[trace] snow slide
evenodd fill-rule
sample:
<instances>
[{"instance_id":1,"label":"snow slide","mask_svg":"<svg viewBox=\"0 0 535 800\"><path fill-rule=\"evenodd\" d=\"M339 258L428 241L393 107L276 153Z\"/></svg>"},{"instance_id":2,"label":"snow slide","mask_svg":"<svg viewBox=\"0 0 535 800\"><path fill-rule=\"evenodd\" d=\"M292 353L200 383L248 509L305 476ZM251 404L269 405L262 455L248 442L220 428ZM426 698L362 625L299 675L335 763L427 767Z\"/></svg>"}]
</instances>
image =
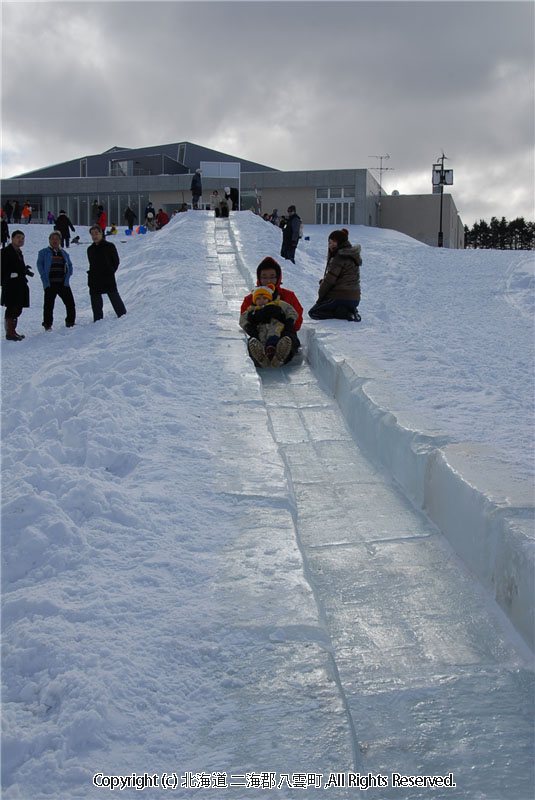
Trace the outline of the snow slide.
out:
<instances>
[{"instance_id":1,"label":"snow slide","mask_svg":"<svg viewBox=\"0 0 535 800\"><path fill-rule=\"evenodd\" d=\"M129 313L118 321L107 307L104 321L92 324L85 286L85 254L71 248L75 269L73 288L80 313L75 329L62 329L60 302L52 334L40 331L40 290L32 283L32 307L21 319L24 343L2 343L3 397L3 796L9 800L63 800L108 796L105 777L177 775L177 797L195 798L203 791L212 797L313 796L351 797L356 790L330 781L330 775L382 775L388 784L368 792L375 798L531 798L532 789L532 674L528 653L502 613L454 555L434 525L406 498L390 475L361 452L332 392L326 392L306 361L260 377L247 356L236 313L257 262L268 253L252 234L265 224L247 214L233 214L229 224L202 212L178 216L160 233L120 243L119 287ZM394 776L454 776L456 787L394 786ZM47 226L27 226L27 263L46 242ZM166 790L150 786L120 790L120 796L159 798Z\"/></svg>"}]
</instances>

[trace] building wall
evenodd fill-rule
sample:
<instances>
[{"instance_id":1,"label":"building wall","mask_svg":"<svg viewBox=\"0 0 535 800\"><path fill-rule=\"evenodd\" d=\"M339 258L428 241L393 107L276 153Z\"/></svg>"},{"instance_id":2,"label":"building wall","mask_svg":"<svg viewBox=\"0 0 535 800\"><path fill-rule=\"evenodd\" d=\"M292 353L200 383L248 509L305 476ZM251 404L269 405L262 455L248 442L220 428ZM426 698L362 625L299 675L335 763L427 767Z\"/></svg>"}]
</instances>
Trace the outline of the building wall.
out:
<instances>
[{"instance_id":1,"label":"building wall","mask_svg":"<svg viewBox=\"0 0 535 800\"><path fill-rule=\"evenodd\" d=\"M409 195L391 196L381 195L379 184L367 169L349 170L320 170L281 172L242 172L241 177L241 193L247 193L246 206L254 205L254 187L256 183L264 214L276 207L280 215L286 214L287 205L294 204L304 224L326 223L334 225L357 224L395 229L432 246L438 245L440 195ZM88 178L15 178L2 181L2 201L18 199L22 203L29 199L34 207L34 220L45 219L48 210L55 214L64 207L75 224L86 225L89 220L90 206L95 199L104 205L110 220L123 224L124 207L129 203L140 219L149 198L155 207L171 211L185 202L191 203L191 174ZM445 247L462 248L464 244L464 230L451 195L443 194L443 230ZM203 207L207 207L214 187L221 191L225 185L237 186L239 181L226 178L204 178L203 183Z\"/></svg>"},{"instance_id":2,"label":"building wall","mask_svg":"<svg viewBox=\"0 0 535 800\"><path fill-rule=\"evenodd\" d=\"M184 190L177 190L171 191L162 191L150 192L150 199L157 211L160 207L165 209L169 206L179 209L182 203L191 203L191 192ZM205 193L208 203L211 192L206 195L206 191Z\"/></svg>"},{"instance_id":3,"label":"building wall","mask_svg":"<svg viewBox=\"0 0 535 800\"><path fill-rule=\"evenodd\" d=\"M298 187L293 189L283 188L278 189L272 188L262 189L262 213L271 213L273 209L277 208L279 216L286 216L288 205L295 205L297 213L304 224L314 224L315 220L315 215L316 195L315 188Z\"/></svg>"},{"instance_id":4,"label":"building wall","mask_svg":"<svg viewBox=\"0 0 535 800\"><path fill-rule=\"evenodd\" d=\"M440 195L435 194L427 195L414 195L382 196L381 201L381 227L397 230L431 246L437 246L440 226ZM451 195L444 193L443 198L442 227L443 233L443 246L450 248L464 248L464 228Z\"/></svg>"}]
</instances>

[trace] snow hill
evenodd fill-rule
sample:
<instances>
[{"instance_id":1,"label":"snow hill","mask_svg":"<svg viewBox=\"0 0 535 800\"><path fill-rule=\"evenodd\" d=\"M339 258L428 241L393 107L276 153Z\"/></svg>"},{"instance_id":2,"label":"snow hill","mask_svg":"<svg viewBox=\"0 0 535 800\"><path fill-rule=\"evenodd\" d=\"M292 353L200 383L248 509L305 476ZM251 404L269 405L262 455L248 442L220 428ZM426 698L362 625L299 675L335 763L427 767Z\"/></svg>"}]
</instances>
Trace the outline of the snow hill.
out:
<instances>
[{"instance_id":1,"label":"snow hill","mask_svg":"<svg viewBox=\"0 0 535 800\"><path fill-rule=\"evenodd\" d=\"M253 286L256 266L268 254L278 259L281 231L245 211L217 223L209 212L187 212L156 234L114 237L122 259L117 282L129 313L118 320L105 299L105 320L93 324L86 284L86 246L71 246L77 327L63 328L63 303L56 301L54 331L45 334L41 326L42 291L37 274L31 281L32 305L19 319L24 342L2 342L3 796L6 800L68 800L106 796L113 785L122 797L160 798L166 792L190 799L207 790L210 798L315 795L354 797L356 791L330 775L380 775L388 782L367 792L373 798L529 799L533 793L533 661L527 646L533 614L533 256L527 253L435 250L393 231L351 226L350 237L363 251L361 323L305 321L301 337L307 359L260 376L249 360L237 321L241 297ZM282 261L284 283L309 309L324 268L328 226L306 226L295 265ZM47 241L49 226L26 226L25 260L31 266ZM415 779L399 788L393 775L453 777L456 786L432 788Z\"/></svg>"}]
</instances>

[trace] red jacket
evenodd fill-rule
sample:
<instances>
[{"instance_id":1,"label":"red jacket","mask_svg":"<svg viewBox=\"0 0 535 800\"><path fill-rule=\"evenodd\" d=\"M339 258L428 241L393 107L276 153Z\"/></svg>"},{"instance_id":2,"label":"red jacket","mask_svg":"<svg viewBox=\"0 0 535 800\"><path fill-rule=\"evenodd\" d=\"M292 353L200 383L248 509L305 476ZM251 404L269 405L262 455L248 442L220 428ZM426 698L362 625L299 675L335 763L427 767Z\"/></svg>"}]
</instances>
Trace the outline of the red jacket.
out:
<instances>
[{"instance_id":1,"label":"red jacket","mask_svg":"<svg viewBox=\"0 0 535 800\"><path fill-rule=\"evenodd\" d=\"M272 257L267 257L261 262L257 268L257 286L261 285L259 275L262 269L268 267L274 268L278 275L274 299L278 298L290 304L296 311L298 315L297 321L294 324L294 330L298 331L302 325L303 319L303 308L299 302L295 293L287 289L281 287L282 277L282 271L280 265ZM252 292L243 299L240 312L241 315L252 302Z\"/></svg>"},{"instance_id":2,"label":"red jacket","mask_svg":"<svg viewBox=\"0 0 535 800\"><path fill-rule=\"evenodd\" d=\"M98 227L99 226L104 232L107 226L107 212L103 211L99 213L97 220Z\"/></svg>"},{"instance_id":3,"label":"red jacket","mask_svg":"<svg viewBox=\"0 0 535 800\"><path fill-rule=\"evenodd\" d=\"M156 219L160 228L161 228L167 224L169 220L169 217L166 212L162 211L161 211L156 215Z\"/></svg>"}]
</instances>

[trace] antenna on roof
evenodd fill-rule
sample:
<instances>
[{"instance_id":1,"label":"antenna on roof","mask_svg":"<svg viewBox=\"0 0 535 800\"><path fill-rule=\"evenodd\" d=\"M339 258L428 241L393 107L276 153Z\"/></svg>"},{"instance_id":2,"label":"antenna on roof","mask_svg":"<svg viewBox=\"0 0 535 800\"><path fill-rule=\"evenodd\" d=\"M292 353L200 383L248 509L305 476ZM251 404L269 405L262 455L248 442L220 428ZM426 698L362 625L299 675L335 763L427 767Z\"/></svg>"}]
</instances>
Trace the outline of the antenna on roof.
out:
<instances>
[{"instance_id":1,"label":"antenna on roof","mask_svg":"<svg viewBox=\"0 0 535 800\"><path fill-rule=\"evenodd\" d=\"M381 210L382 206L381 202L382 192L382 175L383 171L388 171L396 168L383 167L383 160L387 160L391 158L389 154L385 154L383 155L372 155L367 157L379 159L379 167L375 167L374 169L379 169L379 199L377 203L378 211L378 227L381 227Z\"/></svg>"}]
</instances>

